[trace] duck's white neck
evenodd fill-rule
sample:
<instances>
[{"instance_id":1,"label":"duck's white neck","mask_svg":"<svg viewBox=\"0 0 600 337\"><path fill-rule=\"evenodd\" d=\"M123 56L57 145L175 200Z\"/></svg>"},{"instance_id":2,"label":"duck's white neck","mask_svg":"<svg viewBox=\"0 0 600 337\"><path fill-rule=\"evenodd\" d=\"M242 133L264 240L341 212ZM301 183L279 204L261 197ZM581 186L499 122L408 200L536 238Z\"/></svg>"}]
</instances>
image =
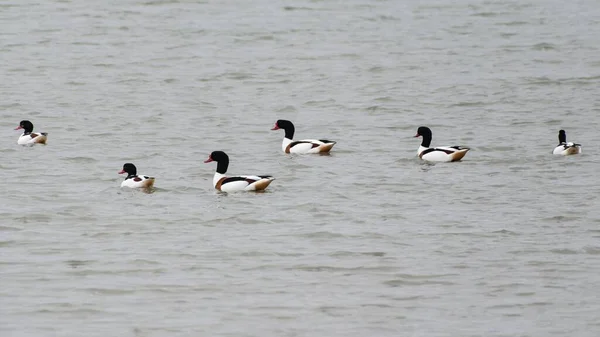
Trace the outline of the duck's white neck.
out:
<instances>
[{"instance_id":1,"label":"duck's white neck","mask_svg":"<svg viewBox=\"0 0 600 337\"><path fill-rule=\"evenodd\" d=\"M282 148L283 152L285 152L287 147L292 141L293 140L284 137L282 144Z\"/></svg>"},{"instance_id":2,"label":"duck's white neck","mask_svg":"<svg viewBox=\"0 0 600 337\"><path fill-rule=\"evenodd\" d=\"M226 176L224 175L226 174L220 174L222 173L215 172L215 174L213 178L213 187L217 187L216 186L220 179L221 179Z\"/></svg>"},{"instance_id":3,"label":"duck's white neck","mask_svg":"<svg viewBox=\"0 0 600 337\"><path fill-rule=\"evenodd\" d=\"M421 145L422 146L419 146L417 154L418 155L422 152L428 149L428 148Z\"/></svg>"}]
</instances>

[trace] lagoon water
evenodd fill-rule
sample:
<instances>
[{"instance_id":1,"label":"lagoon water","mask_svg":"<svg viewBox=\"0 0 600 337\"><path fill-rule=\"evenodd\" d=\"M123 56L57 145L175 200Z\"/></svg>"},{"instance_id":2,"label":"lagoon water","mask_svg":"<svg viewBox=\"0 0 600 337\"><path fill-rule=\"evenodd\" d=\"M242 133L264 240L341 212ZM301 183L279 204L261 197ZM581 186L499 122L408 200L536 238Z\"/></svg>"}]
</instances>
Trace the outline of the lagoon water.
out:
<instances>
[{"instance_id":1,"label":"lagoon water","mask_svg":"<svg viewBox=\"0 0 600 337\"><path fill-rule=\"evenodd\" d=\"M0 140L0 220L0 337L51 336L509 336L596 336L600 335L600 213L598 194L600 83L600 3L592 0L562 1L427 0L423 1L312 0L285 1L175 0L48 1L10 0L0 3ZM277 178L265 193L220 194L210 186L216 165L202 163L214 149L229 153L231 174L272 174ZM281 153L282 131L269 131L277 118L295 121L297 138L327 138L339 141L329 156L292 156ZM473 148L461 163L427 165L415 157L420 140L412 137L421 124L433 129L433 145L464 145ZM118 172L126 161L136 163L139 173L156 176L156 190L150 194L121 189ZM18 132L13 130L23 118L33 121L36 131L49 133L47 146L17 147ZM566 129L568 140L583 143L583 155L559 158L551 155L560 128Z\"/></svg>"}]
</instances>

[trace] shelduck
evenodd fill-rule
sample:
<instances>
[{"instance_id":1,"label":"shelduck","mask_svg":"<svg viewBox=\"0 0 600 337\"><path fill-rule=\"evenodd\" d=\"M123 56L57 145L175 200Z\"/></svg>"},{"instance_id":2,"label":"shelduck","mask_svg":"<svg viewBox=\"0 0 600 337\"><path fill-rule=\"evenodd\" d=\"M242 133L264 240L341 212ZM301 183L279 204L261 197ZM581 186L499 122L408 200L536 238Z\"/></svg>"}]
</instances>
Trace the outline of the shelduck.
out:
<instances>
[{"instance_id":1,"label":"shelduck","mask_svg":"<svg viewBox=\"0 0 600 337\"><path fill-rule=\"evenodd\" d=\"M428 127L422 126L418 128L417 133L414 137L424 137L417 153L420 158L426 161L435 162L449 162L460 161L471 148L457 146L441 147L430 147L432 136L431 130Z\"/></svg>"},{"instance_id":2,"label":"shelduck","mask_svg":"<svg viewBox=\"0 0 600 337\"><path fill-rule=\"evenodd\" d=\"M307 139L303 140L293 141L293 138L295 130L293 123L287 120L277 120L277 121L271 130L285 129L285 135L282 144L282 150L286 153L304 154L321 153L328 153L336 143L335 141L325 140Z\"/></svg>"},{"instance_id":3,"label":"shelduck","mask_svg":"<svg viewBox=\"0 0 600 337\"><path fill-rule=\"evenodd\" d=\"M217 168L213 180L213 185L215 189L225 192L250 191L264 191L274 179L272 176L266 175L261 175L235 176L227 177L226 174L229 163L229 157L224 151L214 151L209 155L208 159L204 161L204 163L217 162Z\"/></svg>"},{"instance_id":4,"label":"shelduck","mask_svg":"<svg viewBox=\"0 0 600 337\"><path fill-rule=\"evenodd\" d=\"M142 175L137 175L137 169L135 165L131 163L125 163L122 170L117 173L122 174L126 173L128 174L124 181L121 183L121 187L138 188L152 188L155 181L155 178L150 176Z\"/></svg>"},{"instance_id":5,"label":"shelduck","mask_svg":"<svg viewBox=\"0 0 600 337\"><path fill-rule=\"evenodd\" d=\"M43 132L41 133L33 133L33 125L30 121L26 120L22 120L19 125L15 130L23 129L24 131L22 135L18 139L17 144L22 145L46 144L47 138L48 133Z\"/></svg>"},{"instance_id":6,"label":"shelduck","mask_svg":"<svg viewBox=\"0 0 600 337\"><path fill-rule=\"evenodd\" d=\"M564 130L560 130L558 135L559 143L554 149L553 152L554 155L569 155L578 154L582 153L581 144L570 142L566 143L566 133Z\"/></svg>"}]
</instances>

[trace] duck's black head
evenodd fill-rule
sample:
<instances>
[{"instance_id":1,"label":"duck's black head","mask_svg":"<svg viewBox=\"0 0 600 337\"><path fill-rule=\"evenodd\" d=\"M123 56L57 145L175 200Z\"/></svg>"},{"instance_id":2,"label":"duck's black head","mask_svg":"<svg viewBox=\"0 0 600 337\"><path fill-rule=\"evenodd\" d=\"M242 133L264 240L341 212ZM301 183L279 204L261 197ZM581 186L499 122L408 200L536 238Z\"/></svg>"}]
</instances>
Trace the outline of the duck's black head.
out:
<instances>
[{"instance_id":1,"label":"duck's black head","mask_svg":"<svg viewBox=\"0 0 600 337\"><path fill-rule=\"evenodd\" d=\"M564 130L560 130L558 135L559 143L559 144L566 143L566 132Z\"/></svg>"},{"instance_id":2,"label":"duck's black head","mask_svg":"<svg viewBox=\"0 0 600 337\"><path fill-rule=\"evenodd\" d=\"M127 173L128 175L128 177L126 179L130 177L138 175L137 174L137 170L135 165L131 163L126 163L123 165L123 169L118 173L120 174Z\"/></svg>"},{"instance_id":3,"label":"duck's black head","mask_svg":"<svg viewBox=\"0 0 600 337\"><path fill-rule=\"evenodd\" d=\"M208 159L204 161L204 163L208 163L214 161L218 163L216 172L223 174L225 174L227 170L229 162L229 158L227 154L225 152L221 151L214 151L209 155Z\"/></svg>"},{"instance_id":4,"label":"duck's black head","mask_svg":"<svg viewBox=\"0 0 600 337\"><path fill-rule=\"evenodd\" d=\"M25 134L28 134L32 132L33 130L33 125L30 121L26 120L22 120L19 125L15 130L23 129Z\"/></svg>"},{"instance_id":5,"label":"duck's black head","mask_svg":"<svg viewBox=\"0 0 600 337\"><path fill-rule=\"evenodd\" d=\"M432 133L430 129L428 127L422 126L418 128L417 133L414 137L423 137L423 140L421 145L425 147L429 147L431 142L432 137Z\"/></svg>"},{"instance_id":6,"label":"duck's black head","mask_svg":"<svg viewBox=\"0 0 600 337\"><path fill-rule=\"evenodd\" d=\"M285 138L292 140L294 135L295 129L295 128L292 122L288 120L277 120L274 127L271 130L285 129Z\"/></svg>"}]
</instances>

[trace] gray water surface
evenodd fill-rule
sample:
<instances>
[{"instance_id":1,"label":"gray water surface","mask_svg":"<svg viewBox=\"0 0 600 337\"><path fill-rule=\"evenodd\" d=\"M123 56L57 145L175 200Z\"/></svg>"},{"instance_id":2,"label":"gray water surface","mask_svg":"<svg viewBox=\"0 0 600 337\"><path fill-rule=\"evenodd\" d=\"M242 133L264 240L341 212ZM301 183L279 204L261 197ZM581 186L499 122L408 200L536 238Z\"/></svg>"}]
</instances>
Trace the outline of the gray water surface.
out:
<instances>
[{"instance_id":1,"label":"gray water surface","mask_svg":"<svg viewBox=\"0 0 600 337\"><path fill-rule=\"evenodd\" d=\"M600 328L600 210L598 206L600 43L600 4L596 1L480 1L476 0L376 1L359 0L237 1L49 1L11 0L0 3L0 139L2 190L0 206L0 336L8 336L488 336L599 336ZM219 194L211 185L215 164L202 163L214 149L230 154L230 174L271 174L277 177L265 193ZM282 131L268 131L279 118L295 122L297 138L325 138L339 141L330 156L289 156L281 152ZM433 128L433 145L464 145L473 148L461 163L427 165L415 157L420 140L412 137L420 124ZM154 194L121 189L119 172L124 162L135 162L140 173L157 177ZM47 146L17 147L18 132L13 130L23 118L33 121L36 131L49 133ZM559 158L551 155L560 128L566 129L568 139L583 144L583 155Z\"/></svg>"}]
</instances>

